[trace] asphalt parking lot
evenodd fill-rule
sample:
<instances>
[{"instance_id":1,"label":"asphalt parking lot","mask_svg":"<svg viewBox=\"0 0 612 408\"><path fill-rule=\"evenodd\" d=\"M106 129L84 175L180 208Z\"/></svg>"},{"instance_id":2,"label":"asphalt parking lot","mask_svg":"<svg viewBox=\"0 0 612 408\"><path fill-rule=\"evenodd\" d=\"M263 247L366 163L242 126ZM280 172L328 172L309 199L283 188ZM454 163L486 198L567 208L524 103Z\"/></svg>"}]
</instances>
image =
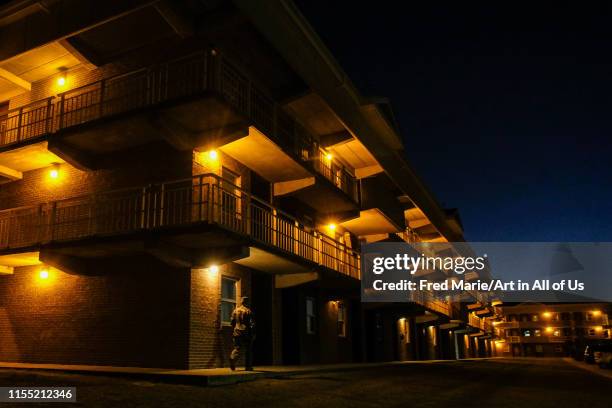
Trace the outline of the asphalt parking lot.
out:
<instances>
[{"instance_id":1,"label":"asphalt parking lot","mask_svg":"<svg viewBox=\"0 0 612 408\"><path fill-rule=\"evenodd\" d=\"M366 370L301 375L279 379L265 379L221 387L205 387L157 383L110 377L37 371L0 370L0 385L5 386L77 386L77 403L69 405L88 407L335 407L441 407L462 406L513 407L556 407L610 407L612 398L612 380L584 369L561 359L495 359L478 361L453 361L419 365L395 366ZM44 406L41 404L7 403L0 406Z\"/></svg>"}]
</instances>

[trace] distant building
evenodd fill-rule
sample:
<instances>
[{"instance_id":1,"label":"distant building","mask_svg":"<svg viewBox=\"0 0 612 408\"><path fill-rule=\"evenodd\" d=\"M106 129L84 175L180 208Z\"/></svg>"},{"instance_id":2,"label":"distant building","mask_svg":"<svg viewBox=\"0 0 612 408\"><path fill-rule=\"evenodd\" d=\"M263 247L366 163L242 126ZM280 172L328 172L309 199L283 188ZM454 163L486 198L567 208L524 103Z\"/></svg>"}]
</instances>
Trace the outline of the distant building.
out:
<instances>
[{"instance_id":1,"label":"distant building","mask_svg":"<svg viewBox=\"0 0 612 408\"><path fill-rule=\"evenodd\" d=\"M561 303L555 304L523 303L516 305L504 305L497 308L503 319L494 323L497 337L496 346L499 355L506 356L522 357L535 356L565 356L582 353L587 342L610 338L612 332L609 321L610 305L605 303Z\"/></svg>"}]
</instances>

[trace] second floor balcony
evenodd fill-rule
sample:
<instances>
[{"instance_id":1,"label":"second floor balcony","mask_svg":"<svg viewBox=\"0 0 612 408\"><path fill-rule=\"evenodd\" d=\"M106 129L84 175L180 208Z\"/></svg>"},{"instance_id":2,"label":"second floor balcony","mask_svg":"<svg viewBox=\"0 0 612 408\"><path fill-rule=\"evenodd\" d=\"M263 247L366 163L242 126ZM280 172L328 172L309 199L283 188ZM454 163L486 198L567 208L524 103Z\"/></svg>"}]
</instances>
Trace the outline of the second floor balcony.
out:
<instances>
[{"instance_id":1,"label":"second floor balcony","mask_svg":"<svg viewBox=\"0 0 612 408\"><path fill-rule=\"evenodd\" d=\"M194 178L70 198L34 206L0 211L0 252L30 251L50 246L58 247L87 242L98 246L106 240L118 241L132 243L122 248L134 251L134 245L144 234L162 236L167 243L197 251L212 247L235 246L247 246L251 248L250 255L243 262L265 268L266 272L292 273L294 268L287 270L275 270L266 261L270 256L294 259L306 269L322 267L360 280L360 257L358 252L318 231L306 227L297 220L247 192L213 174L206 174ZM252 258L262 256L261 260Z\"/></svg>"},{"instance_id":2,"label":"second floor balcony","mask_svg":"<svg viewBox=\"0 0 612 408\"><path fill-rule=\"evenodd\" d=\"M314 137L279 105L262 86L258 85L240 66L217 50L210 49L205 51L86 84L8 111L0 120L0 165L2 165L2 152L39 141L48 141L49 149L61 156L72 156L66 160L87 168L95 167L97 157L122 149L126 149L155 140L164 139L177 148L187 150L202 146L219 147L235 140L243 129L253 126L298 164L320 176L354 203L360 202L356 179L350 170L336 159L326 159L326 154ZM40 161L33 165L41 166Z\"/></svg>"}]
</instances>

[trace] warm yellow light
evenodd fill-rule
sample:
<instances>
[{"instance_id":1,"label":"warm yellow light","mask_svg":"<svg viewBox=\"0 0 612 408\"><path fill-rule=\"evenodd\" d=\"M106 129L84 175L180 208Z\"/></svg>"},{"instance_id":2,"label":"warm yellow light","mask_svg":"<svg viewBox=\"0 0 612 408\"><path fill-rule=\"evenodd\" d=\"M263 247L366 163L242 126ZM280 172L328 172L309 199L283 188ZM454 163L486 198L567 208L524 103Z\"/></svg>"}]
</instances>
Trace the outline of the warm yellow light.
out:
<instances>
[{"instance_id":1,"label":"warm yellow light","mask_svg":"<svg viewBox=\"0 0 612 408\"><path fill-rule=\"evenodd\" d=\"M329 225L327 226L330 231L335 231L336 229L336 225L333 223L329 223L331 224L327 224Z\"/></svg>"},{"instance_id":2,"label":"warm yellow light","mask_svg":"<svg viewBox=\"0 0 612 408\"><path fill-rule=\"evenodd\" d=\"M542 315L544 316L542 317L549 318L551 317L551 313L549 312L544 312Z\"/></svg>"},{"instance_id":3,"label":"warm yellow light","mask_svg":"<svg viewBox=\"0 0 612 408\"><path fill-rule=\"evenodd\" d=\"M39 273L39 278L43 280L48 279L49 277L49 273L47 269L42 269Z\"/></svg>"},{"instance_id":4,"label":"warm yellow light","mask_svg":"<svg viewBox=\"0 0 612 408\"><path fill-rule=\"evenodd\" d=\"M333 159L333 155L331 153L327 153L325 157L328 161L331 161Z\"/></svg>"},{"instance_id":5,"label":"warm yellow light","mask_svg":"<svg viewBox=\"0 0 612 408\"><path fill-rule=\"evenodd\" d=\"M208 268L209 272L210 272L215 274L219 272L219 267L216 265L212 265Z\"/></svg>"},{"instance_id":6,"label":"warm yellow light","mask_svg":"<svg viewBox=\"0 0 612 408\"><path fill-rule=\"evenodd\" d=\"M213 160L217 160L218 158L218 154L216 150L210 150L208 153L208 155L209 159Z\"/></svg>"},{"instance_id":7,"label":"warm yellow light","mask_svg":"<svg viewBox=\"0 0 612 408\"><path fill-rule=\"evenodd\" d=\"M546 327L546 332L552 332L553 330L553 328L551 327Z\"/></svg>"},{"instance_id":8,"label":"warm yellow light","mask_svg":"<svg viewBox=\"0 0 612 408\"><path fill-rule=\"evenodd\" d=\"M595 329L598 333L599 332L603 331L603 327L602 326L599 326L595 327Z\"/></svg>"},{"instance_id":9,"label":"warm yellow light","mask_svg":"<svg viewBox=\"0 0 612 408\"><path fill-rule=\"evenodd\" d=\"M593 316L599 316L601 315L601 311L599 310L595 310L592 312Z\"/></svg>"},{"instance_id":10,"label":"warm yellow light","mask_svg":"<svg viewBox=\"0 0 612 408\"><path fill-rule=\"evenodd\" d=\"M57 80L57 84L59 87L63 87L66 83L66 77L64 75L60 75Z\"/></svg>"},{"instance_id":11,"label":"warm yellow light","mask_svg":"<svg viewBox=\"0 0 612 408\"><path fill-rule=\"evenodd\" d=\"M49 173L50 178L55 179L57 179L59 177L59 173L58 169L51 169Z\"/></svg>"}]
</instances>

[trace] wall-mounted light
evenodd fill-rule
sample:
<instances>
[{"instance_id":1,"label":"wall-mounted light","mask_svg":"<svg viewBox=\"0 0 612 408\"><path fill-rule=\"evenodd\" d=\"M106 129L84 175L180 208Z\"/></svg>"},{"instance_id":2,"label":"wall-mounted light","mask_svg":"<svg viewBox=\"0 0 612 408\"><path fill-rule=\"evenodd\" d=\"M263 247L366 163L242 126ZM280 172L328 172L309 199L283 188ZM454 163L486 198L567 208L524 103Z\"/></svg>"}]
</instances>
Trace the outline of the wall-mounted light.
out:
<instances>
[{"instance_id":1,"label":"wall-mounted light","mask_svg":"<svg viewBox=\"0 0 612 408\"><path fill-rule=\"evenodd\" d=\"M593 316L599 316L601 315L601 311L599 310L595 310L592 312Z\"/></svg>"},{"instance_id":2,"label":"wall-mounted light","mask_svg":"<svg viewBox=\"0 0 612 408\"><path fill-rule=\"evenodd\" d=\"M552 332L553 330L553 328L551 327L546 327L545 331L548 332Z\"/></svg>"},{"instance_id":3,"label":"wall-mounted light","mask_svg":"<svg viewBox=\"0 0 612 408\"><path fill-rule=\"evenodd\" d=\"M66 76L63 74L59 74L61 75L57 78L56 83L58 87L64 87L66 83Z\"/></svg>"},{"instance_id":4,"label":"wall-mounted light","mask_svg":"<svg viewBox=\"0 0 612 408\"><path fill-rule=\"evenodd\" d=\"M44 280L48 279L49 277L49 273L48 269L44 268L39 271L39 276L38 274L39 279Z\"/></svg>"},{"instance_id":5,"label":"wall-mounted light","mask_svg":"<svg viewBox=\"0 0 612 408\"><path fill-rule=\"evenodd\" d=\"M59 177L59 164L53 164L49 171L49 177L52 179L58 179Z\"/></svg>"},{"instance_id":6,"label":"wall-mounted light","mask_svg":"<svg viewBox=\"0 0 612 408\"><path fill-rule=\"evenodd\" d=\"M214 274L218 273L219 271L219 267L216 265L211 265L210 267L209 265L208 271Z\"/></svg>"},{"instance_id":7,"label":"wall-mounted light","mask_svg":"<svg viewBox=\"0 0 612 408\"><path fill-rule=\"evenodd\" d=\"M218 158L218 152L215 150L210 150L207 155L210 160L217 160Z\"/></svg>"},{"instance_id":8,"label":"wall-mounted light","mask_svg":"<svg viewBox=\"0 0 612 408\"><path fill-rule=\"evenodd\" d=\"M331 223L327 225L327 229L331 232L334 232L336 229L336 224L332 223Z\"/></svg>"},{"instance_id":9,"label":"wall-mounted light","mask_svg":"<svg viewBox=\"0 0 612 408\"><path fill-rule=\"evenodd\" d=\"M544 312L542 315L544 316L542 317L549 318L551 317L551 313L549 312Z\"/></svg>"},{"instance_id":10,"label":"wall-mounted light","mask_svg":"<svg viewBox=\"0 0 612 408\"><path fill-rule=\"evenodd\" d=\"M333 155L332 154L328 152L329 153L326 153L325 157L327 161L332 161L333 157Z\"/></svg>"}]
</instances>

